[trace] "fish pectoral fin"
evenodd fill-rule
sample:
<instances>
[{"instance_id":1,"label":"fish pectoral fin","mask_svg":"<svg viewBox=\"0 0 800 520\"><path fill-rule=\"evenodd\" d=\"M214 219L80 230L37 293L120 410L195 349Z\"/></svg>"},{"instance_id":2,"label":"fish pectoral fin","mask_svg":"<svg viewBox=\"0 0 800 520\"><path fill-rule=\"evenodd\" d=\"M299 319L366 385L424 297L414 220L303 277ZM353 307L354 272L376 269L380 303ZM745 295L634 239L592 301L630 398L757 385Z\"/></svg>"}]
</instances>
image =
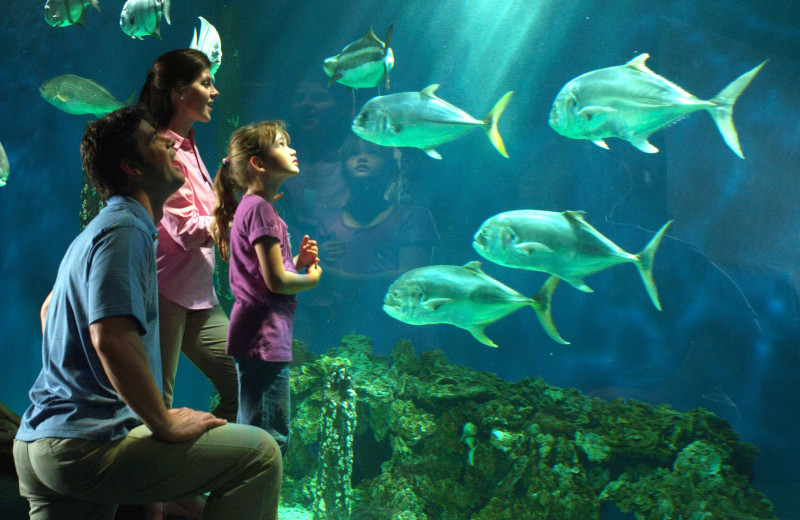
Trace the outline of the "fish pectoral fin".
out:
<instances>
[{"instance_id":1,"label":"fish pectoral fin","mask_svg":"<svg viewBox=\"0 0 800 520\"><path fill-rule=\"evenodd\" d=\"M593 141L591 142L598 146L607 150L609 149L608 145L605 143L603 139L599 139L595 140L591 140Z\"/></svg>"},{"instance_id":2,"label":"fish pectoral fin","mask_svg":"<svg viewBox=\"0 0 800 520\"><path fill-rule=\"evenodd\" d=\"M581 277L573 277L571 278L561 278L565 281L570 284L577 289L583 292L592 293L594 292L584 281Z\"/></svg>"},{"instance_id":3,"label":"fish pectoral fin","mask_svg":"<svg viewBox=\"0 0 800 520\"><path fill-rule=\"evenodd\" d=\"M429 156L434 159L440 160L443 158L442 157L436 150L432 148L427 148L429 149L423 149L425 153Z\"/></svg>"},{"instance_id":4,"label":"fish pectoral fin","mask_svg":"<svg viewBox=\"0 0 800 520\"><path fill-rule=\"evenodd\" d=\"M534 253L551 253L555 252L551 248L544 244L540 242L524 242L514 246L515 250L522 253L526 255L530 255Z\"/></svg>"},{"instance_id":5,"label":"fish pectoral fin","mask_svg":"<svg viewBox=\"0 0 800 520\"><path fill-rule=\"evenodd\" d=\"M619 112L617 110L609 107L595 106L587 106L578 111L577 114L582 117L588 121L590 121L595 117L599 115L604 115L612 113Z\"/></svg>"},{"instance_id":6,"label":"fish pectoral fin","mask_svg":"<svg viewBox=\"0 0 800 520\"><path fill-rule=\"evenodd\" d=\"M470 329L467 329L472 335L475 339L484 344L490 347L497 348L499 346L486 336L482 327L475 327Z\"/></svg>"},{"instance_id":7,"label":"fish pectoral fin","mask_svg":"<svg viewBox=\"0 0 800 520\"><path fill-rule=\"evenodd\" d=\"M421 304L424 309L431 311L435 311L444 305L445 305L454 301L449 298L429 298L431 299L424 300Z\"/></svg>"},{"instance_id":8,"label":"fish pectoral fin","mask_svg":"<svg viewBox=\"0 0 800 520\"><path fill-rule=\"evenodd\" d=\"M632 145L641 151L647 153L656 153L660 150L647 141L647 136L635 136L628 140Z\"/></svg>"}]
</instances>

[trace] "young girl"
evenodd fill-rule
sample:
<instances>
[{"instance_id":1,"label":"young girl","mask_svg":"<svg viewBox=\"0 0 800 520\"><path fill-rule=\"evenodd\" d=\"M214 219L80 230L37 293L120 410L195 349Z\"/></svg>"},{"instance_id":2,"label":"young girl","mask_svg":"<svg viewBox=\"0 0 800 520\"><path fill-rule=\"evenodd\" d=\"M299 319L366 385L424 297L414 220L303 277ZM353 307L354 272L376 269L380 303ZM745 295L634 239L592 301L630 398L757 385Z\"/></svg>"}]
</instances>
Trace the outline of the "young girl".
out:
<instances>
[{"instance_id":1,"label":"young girl","mask_svg":"<svg viewBox=\"0 0 800 520\"><path fill-rule=\"evenodd\" d=\"M259 426L272 434L285 455L288 440L290 416L289 380L294 312L297 304L295 294L316 287L322 272L317 263L317 242L304 235L297 256L292 258L286 224L278 215L272 203L282 183L299 172L295 149L289 148L289 137L281 121L269 121L244 126L235 131L230 139L229 156L223 160L214 184L217 200L213 233L223 259L230 257L229 282L236 301L231 312L227 352L235 358L239 381L239 408L237 422ZM240 202L235 197L235 191L245 191ZM305 274L297 273L305 268Z\"/></svg>"}]
</instances>

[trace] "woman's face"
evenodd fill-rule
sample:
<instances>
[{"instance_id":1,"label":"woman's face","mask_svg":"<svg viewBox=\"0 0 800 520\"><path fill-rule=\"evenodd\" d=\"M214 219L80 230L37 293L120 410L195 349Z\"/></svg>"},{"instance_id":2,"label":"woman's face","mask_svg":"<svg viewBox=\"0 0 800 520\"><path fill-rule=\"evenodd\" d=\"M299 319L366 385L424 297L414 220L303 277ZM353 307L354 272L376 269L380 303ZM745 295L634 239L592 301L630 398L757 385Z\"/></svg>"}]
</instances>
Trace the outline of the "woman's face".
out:
<instances>
[{"instance_id":1,"label":"woman's face","mask_svg":"<svg viewBox=\"0 0 800 520\"><path fill-rule=\"evenodd\" d=\"M207 67L200 74L191 84L179 90L175 106L176 112L182 112L183 116L193 121L209 122L211 118L212 106L219 93L214 85L210 71Z\"/></svg>"}]
</instances>

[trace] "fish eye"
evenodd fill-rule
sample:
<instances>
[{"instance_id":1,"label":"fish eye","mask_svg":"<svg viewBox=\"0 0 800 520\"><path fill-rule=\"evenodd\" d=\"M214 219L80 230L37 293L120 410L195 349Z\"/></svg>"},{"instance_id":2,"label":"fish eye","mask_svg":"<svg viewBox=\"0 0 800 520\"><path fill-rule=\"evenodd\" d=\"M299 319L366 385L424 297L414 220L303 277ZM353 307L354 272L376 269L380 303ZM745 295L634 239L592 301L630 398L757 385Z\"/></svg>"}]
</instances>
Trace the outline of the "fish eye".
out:
<instances>
[{"instance_id":1,"label":"fish eye","mask_svg":"<svg viewBox=\"0 0 800 520\"><path fill-rule=\"evenodd\" d=\"M128 21L131 25L135 23L135 18L136 17L132 16L128 19Z\"/></svg>"}]
</instances>

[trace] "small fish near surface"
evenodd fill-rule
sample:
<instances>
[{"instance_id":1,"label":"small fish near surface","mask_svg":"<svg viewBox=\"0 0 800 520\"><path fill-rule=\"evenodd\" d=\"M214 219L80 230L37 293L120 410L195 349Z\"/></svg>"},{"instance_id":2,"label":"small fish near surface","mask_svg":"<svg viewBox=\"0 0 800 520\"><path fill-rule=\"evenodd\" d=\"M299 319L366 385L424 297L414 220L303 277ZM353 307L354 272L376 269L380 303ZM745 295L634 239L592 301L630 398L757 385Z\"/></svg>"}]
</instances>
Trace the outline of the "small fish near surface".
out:
<instances>
[{"instance_id":1,"label":"small fish near surface","mask_svg":"<svg viewBox=\"0 0 800 520\"><path fill-rule=\"evenodd\" d=\"M569 283L574 287L585 292L594 292L585 283L583 278L612 266L629 262L637 267L651 301L657 309L662 310L652 272L654 256L671 221L665 223L640 253L632 254L625 252L585 221L583 211L556 212L533 210L517 210L498 214L485 221L474 236L473 247L484 258L502 266L549 273Z\"/></svg>"},{"instance_id":2,"label":"small fish near surface","mask_svg":"<svg viewBox=\"0 0 800 520\"><path fill-rule=\"evenodd\" d=\"M99 0L47 0L44 9L44 17L47 23L54 27L65 27L76 24L85 26L85 15L89 5L99 12L101 12Z\"/></svg>"},{"instance_id":3,"label":"small fish near surface","mask_svg":"<svg viewBox=\"0 0 800 520\"><path fill-rule=\"evenodd\" d=\"M67 113L76 115L91 114L101 117L118 109L133 104L135 93L124 103L119 101L105 88L93 80L70 74L65 74L53 78L43 83L39 88L40 93L43 98L57 108Z\"/></svg>"},{"instance_id":4,"label":"small fish near surface","mask_svg":"<svg viewBox=\"0 0 800 520\"><path fill-rule=\"evenodd\" d=\"M701 100L668 80L654 73L645 64L649 54L641 54L624 65L595 70L582 75L568 82L561 90L554 101L549 119L550 126L558 133L568 138L589 140L601 147L608 149L605 138L615 137L628 141L636 148L647 153L655 153L659 150L647 141L651 134L698 110L707 110L713 119L726 143L737 156L744 159L732 118L734 103L764 65L765 61L736 79L711 100Z\"/></svg>"},{"instance_id":5,"label":"small fish near surface","mask_svg":"<svg viewBox=\"0 0 800 520\"><path fill-rule=\"evenodd\" d=\"M201 27L199 37L196 29L194 29L192 41L189 48L202 51L211 60L210 72L213 77L221 64L222 51L221 50L221 39L215 27L202 17L198 17L201 22Z\"/></svg>"},{"instance_id":6,"label":"small fish near surface","mask_svg":"<svg viewBox=\"0 0 800 520\"><path fill-rule=\"evenodd\" d=\"M385 43L380 40L370 28L364 37L348 45L337 55L324 60L323 69L330 79L328 85L329 87L335 82L353 88L369 88L378 86L383 79L388 92L389 88L389 73L394 64L393 52L389 46L394 26L390 25L386 37Z\"/></svg>"},{"instance_id":7,"label":"small fish near surface","mask_svg":"<svg viewBox=\"0 0 800 520\"><path fill-rule=\"evenodd\" d=\"M497 124L514 91L509 91L498 101L483 121L477 120L462 110L436 96L435 92L440 85L433 84L419 92L407 92L375 97L366 102L352 123L352 129L355 134L368 141L383 146L420 148L433 159L441 159L441 155L434 149L439 145L456 139L474 128L483 128L493 145L504 157L508 157Z\"/></svg>"},{"instance_id":8,"label":"small fish near surface","mask_svg":"<svg viewBox=\"0 0 800 520\"><path fill-rule=\"evenodd\" d=\"M9 177L10 173L10 167L7 155L1 143L0 144L0 187L5 186Z\"/></svg>"},{"instance_id":9,"label":"small fish near surface","mask_svg":"<svg viewBox=\"0 0 800 520\"><path fill-rule=\"evenodd\" d=\"M529 298L485 274L479 261L472 261L463 266L441 265L421 267L404 273L391 284L385 295L383 309L390 316L402 322L413 325L420 325L446 323L467 330L480 342L491 347L498 346L484 334L484 328L524 306L532 306L547 335L559 343L568 344L560 335L552 320L550 309L552 295L559 282L558 277L550 277L535 296Z\"/></svg>"},{"instance_id":10,"label":"small fish near surface","mask_svg":"<svg viewBox=\"0 0 800 520\"><path fill-rule=\"evenodd\" d=\"M171 24L170 17L170 0L127 0L123 6L120 18L121 30L133 38L143 39L144 36L154 36L161 40L160 26L162 15L169 25Z\"/></svg>"}]
</instances>

